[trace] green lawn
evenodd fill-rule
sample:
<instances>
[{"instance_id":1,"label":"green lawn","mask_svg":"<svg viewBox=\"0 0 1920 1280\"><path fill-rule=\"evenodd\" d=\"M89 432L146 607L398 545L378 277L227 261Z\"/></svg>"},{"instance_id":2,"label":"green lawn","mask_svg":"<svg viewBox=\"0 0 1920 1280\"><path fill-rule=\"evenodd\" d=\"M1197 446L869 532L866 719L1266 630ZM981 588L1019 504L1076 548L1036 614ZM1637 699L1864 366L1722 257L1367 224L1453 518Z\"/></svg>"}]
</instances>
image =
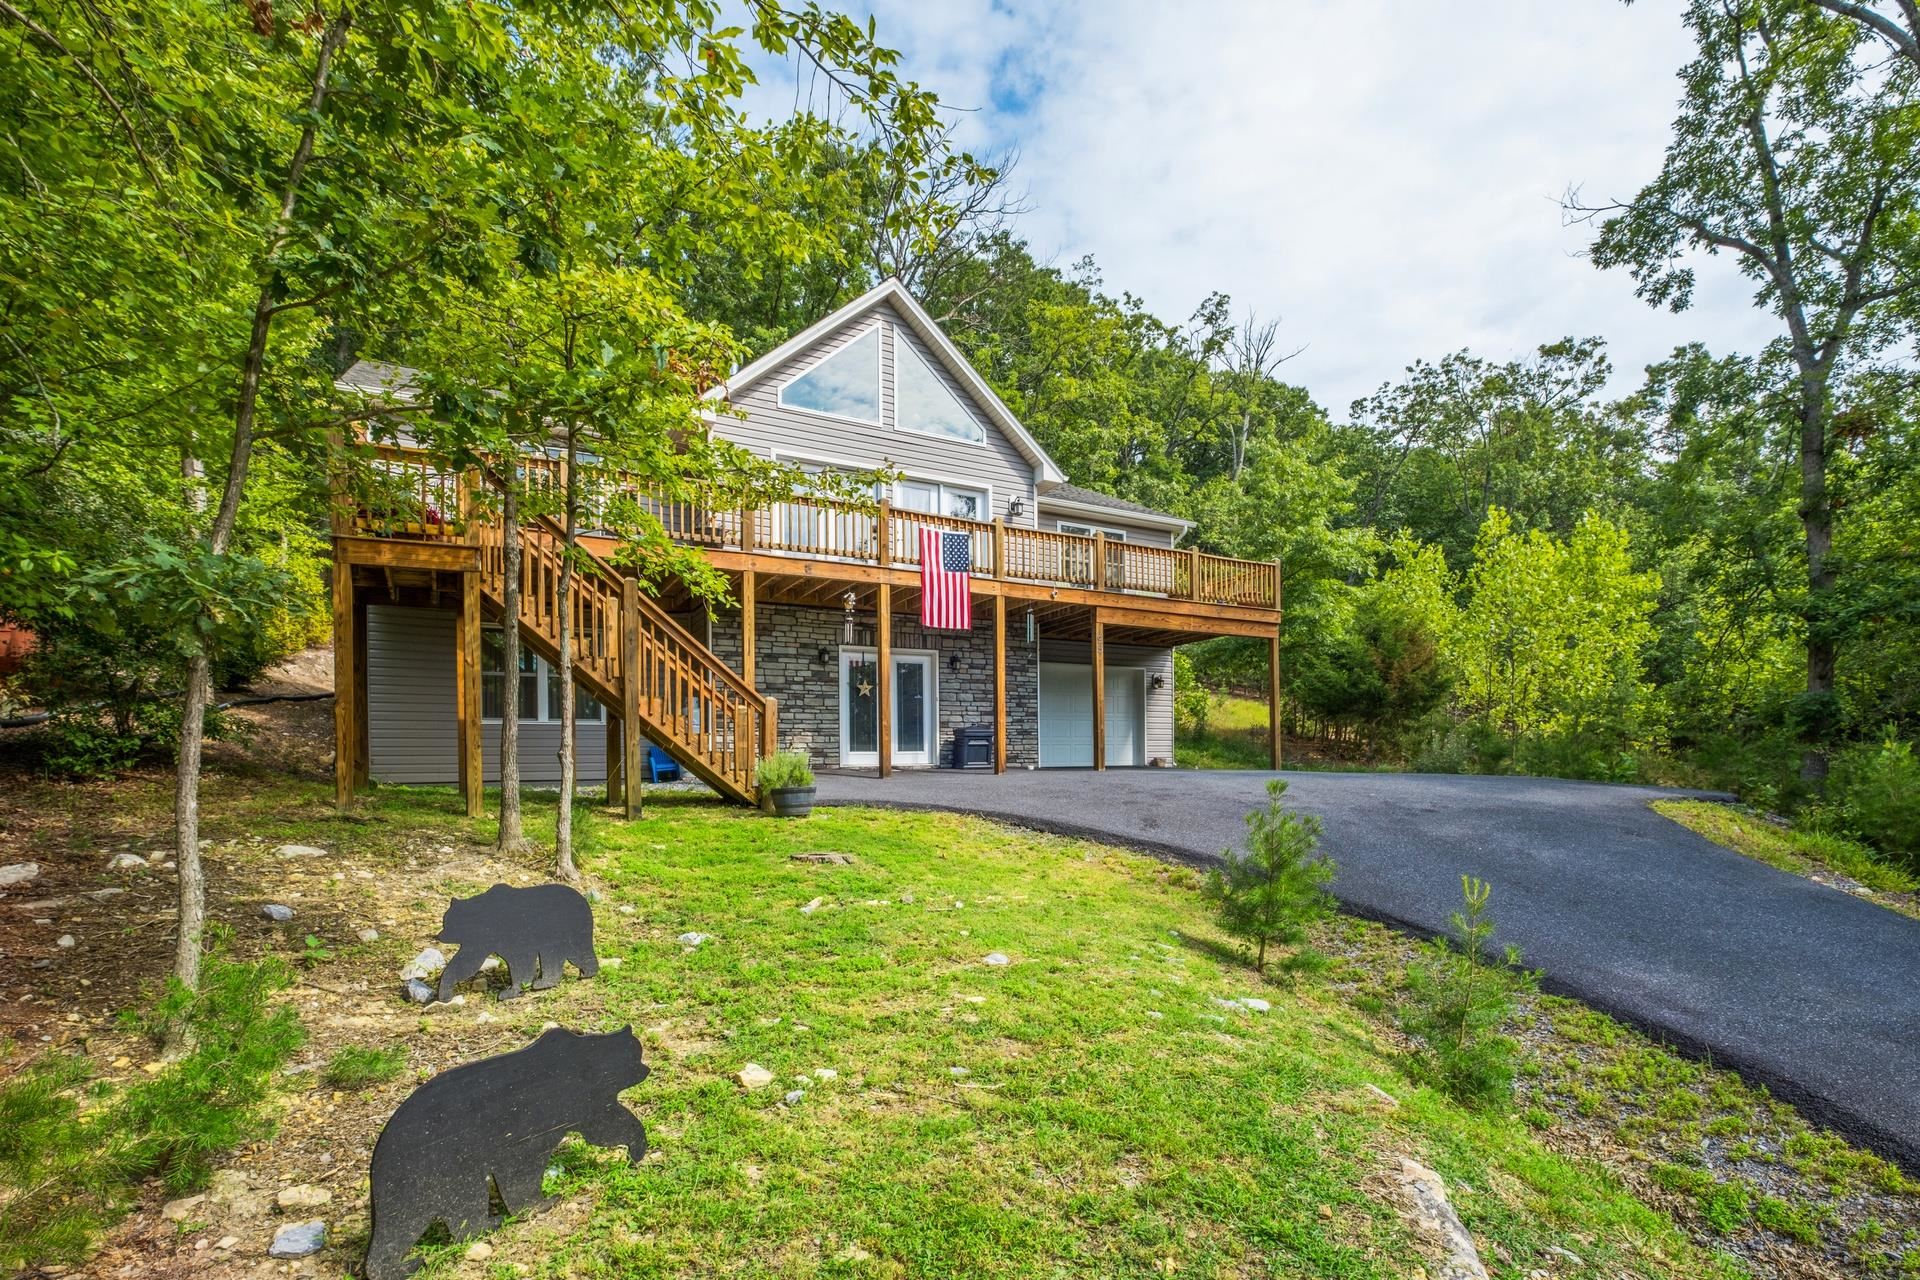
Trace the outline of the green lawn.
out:
<instances>
[{"instance_id":1,"label":"green lawn","mask_svg":"<svg viewBox=\"0 0 1920 1280\"><path fill-rule=\"evenodd\" d=\"M1209 699L1209 710L1204 730L1176 735L1175 765L1186 768L1263 770L1270 767L1268 711L1264 701L1228 694L1212 694Z\"/></svg>"},{"instance_id":2,"label":"green lawn","mask_svg":"<svg viewBox=\"0 0 1920 1280\"><path fill-rule=\"evenodd\" d=\"M1380 1193L1388 1159L1403 1152L1433 1164L1456 1186L1465 1220L1515 1260L1503 1275L1552 1264L1556 1275L1663 1274L1663 1256L1701 1275L1715 1270L1663 1216L1629 1196L1604 1171L1550 1154L1520 1121L1473 1116L1408 1083L1380 1029L1323 990L1266 985L1219 944L1185 873L1141 858L956 817L838 809L793 824L676 797L652 801L642 821L589 820L585 862L602 886L600 951L625 963L514 1012L533 1031L543 1019L596 1030L634 1023L655 1074L627 1097L650 1128L657 1156L634 1169L583 1150L569 1160L565 1191L593 1198L592 1213L515 1224L495 1244L536 1276L682 1275L887 1276L1227 1275L1406 1276L1419 1255ZM385 819L427 826L445 813L445 797L385 790L373 802ZM732 1078L749 1061L773 1070L776 1084L747 1093ZM787 854L825 849L853 855L851 867L795 863ZM1214 1001L1256 995L1274 1003L1269 1014L1224 1009ZM1548 1246L1576 1251L1587 1265L1570 1273ZM673 941L689 930L715 935L695 950ZM1404 1101L1394 1110L1364 1089L1371 1083Z\"/></svg>"}]
</instances>

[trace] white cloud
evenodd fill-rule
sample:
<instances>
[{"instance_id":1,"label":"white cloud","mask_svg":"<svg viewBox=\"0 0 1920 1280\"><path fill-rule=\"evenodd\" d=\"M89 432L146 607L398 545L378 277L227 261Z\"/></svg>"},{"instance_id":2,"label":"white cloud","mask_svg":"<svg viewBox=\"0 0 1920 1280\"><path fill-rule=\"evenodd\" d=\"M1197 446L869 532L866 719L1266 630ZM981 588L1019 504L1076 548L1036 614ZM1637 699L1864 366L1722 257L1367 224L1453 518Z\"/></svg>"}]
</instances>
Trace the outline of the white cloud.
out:
<instances>
[{"instance_id":1,"label":"white cloud","mask_svg":"<svg viewBox=\"0 0 1920 1280\"><path fill-rule=\"evenodd\" d=\"M1673 4L1595 0L1485 0L1436 6L1409 0L1327 0L1170 5L1143 0L1092 0L1044 8L987 0L873 0L881 39L903 51L903 70L959 109L963 140L976 147L1017 146L1033 209L1019 226L1038 255L1064 263L1092 252L1110 289L1135 292L1167 320L1182 320L1211 289L1283 321L1286 340L1309 348L1285 370L1337 414L1411 362L1463 347L1505 359L1565 335L1607 337L1623 389L1637 382L1639 368L1685 340L1751 351L1774 335L1774 321L1752 308L1752 288L1725 258L1705 266L1693 310L1676 317L1645 306L1623 272L1600 272L1580 257L1589 229L1563 226L1556 199L1571 182L1593 197L1627 197L1658 170L1679 88L1674 75L1692 49Z\"/></svg>"}]
</instances>

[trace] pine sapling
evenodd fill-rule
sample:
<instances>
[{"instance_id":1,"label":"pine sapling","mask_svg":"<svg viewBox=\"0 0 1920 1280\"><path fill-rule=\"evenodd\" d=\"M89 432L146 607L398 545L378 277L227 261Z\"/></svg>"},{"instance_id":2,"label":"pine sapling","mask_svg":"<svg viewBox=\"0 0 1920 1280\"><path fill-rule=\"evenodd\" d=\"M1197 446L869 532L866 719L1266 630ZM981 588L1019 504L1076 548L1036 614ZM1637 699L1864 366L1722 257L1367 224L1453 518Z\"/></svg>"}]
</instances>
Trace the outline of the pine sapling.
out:
<instances>
[{"instance_id":1,"label":"pine sapling","mask_svg":"<svg viewBox=\"0 0 1920 1280\"><path fill-rule=\"evenodd\" d=\"M1500 1105L1510 1098L1517 1044L1500 1029L1515 1012L1519 993L1535 988L1538 976L1520 969L1520 952L1512 946L1497 950L1492 946L1494 923L1488 914L1491 886L1477 878L1462 876L1463 907L1450 916L1451 945L1445 941L1430 942L1408 972L1408 988L1396 1014L1402 1031L1417 1042L1416 1068L1432 1082L1463 1102Z\"/></svg>"},{"instance_id":2,"label":"pine sapling","mask_svg":"<svg viewBox=\"0 0 1920 1280\"><path fill-rule=\"evenodd\" d=\"M1287 808L1282 801L1287 784L1280 779L1268 783L1269 805L1247 814L1248 849L1223 851L1221 867L1209 874L1204 893L1215 906L1222 929L1253 946L1257 970L1263 972L1268 946L1304 944L1309 925L1332 912L1332 899L1326 888L1336 872L1332 860L1315 854L1322 828L1321 819Z\"/></svg>"}]
</instances>

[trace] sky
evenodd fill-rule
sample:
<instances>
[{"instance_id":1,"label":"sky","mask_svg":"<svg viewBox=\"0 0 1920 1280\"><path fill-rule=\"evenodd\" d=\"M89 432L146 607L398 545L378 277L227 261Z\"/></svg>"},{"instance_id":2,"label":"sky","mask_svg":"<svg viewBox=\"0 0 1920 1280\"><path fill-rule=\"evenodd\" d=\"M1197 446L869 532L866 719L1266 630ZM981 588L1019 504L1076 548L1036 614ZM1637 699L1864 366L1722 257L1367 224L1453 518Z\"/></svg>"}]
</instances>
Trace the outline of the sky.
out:
<instances>
[{"instance_id":1,"label":"sky","mask_svg":"<svg viewBox=\"0 0 1920 1280\"><path fill-rule=\"evenodd\" d=\"M1618 394L1638 386L1642 367L1690 340L1721 350L1758 350L1776 331L1729 258L1702 261L1693 309L1676 316L1642 303L1624 271L1601 272L1581 256L1592 229L1565 225L1558 199L1572 185L1592 200L1627 199L1658 171L1691 45L1675 0L1303 0L845 0L847 11L876 19L880 39L903 53L902 73L935 91L953 111L962 144L981 153L1018 150L1015 184L1031 207L1015 226L1040 259L1064 267L1092 253L1110 293L1133 292L1164 320L1182 322L1210 291L1229 292L1238 311L1281 320L1282 346L1306 348L1281 371L1337 416L1415 361L1467 347L1486 359L1514 359L1563 336L1608 338ZM766 100L793 103L792 67L764 72Z\"/></svg>"}]
</instances>

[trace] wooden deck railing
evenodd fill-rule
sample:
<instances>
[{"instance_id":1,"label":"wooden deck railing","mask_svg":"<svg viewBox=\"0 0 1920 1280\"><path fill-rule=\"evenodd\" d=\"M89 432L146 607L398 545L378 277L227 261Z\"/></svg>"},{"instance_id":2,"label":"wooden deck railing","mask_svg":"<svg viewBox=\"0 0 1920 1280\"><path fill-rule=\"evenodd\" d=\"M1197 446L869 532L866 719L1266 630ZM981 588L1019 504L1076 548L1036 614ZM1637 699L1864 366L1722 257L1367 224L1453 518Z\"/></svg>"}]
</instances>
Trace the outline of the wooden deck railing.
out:
<instances>
[{"instance_id":1,"label":"wooden deck railing","mask_svg":"<svg viewBox=\"0 0 1920 1280\"><path fill-rule=\"evenodd\" d=\"M587 503L588 524L616 490L653 515L674 540L704 547L907 567L920 563L920 529L931 527L970 535L972 571L979 576L1226 605L1278 608L1280 582L1276 564L1065 533L909 511L884 502L865 508L822 497L799 497L749 512L720 510L633 486L610 485ZM374 481L361 483L336 505L336 531L468 541L488 522L473 519L473 478L435 466L424 451L382 445L374 450ZM520 464L532 487L556 489L564 482L564 460L532 455Z\"/></svg>"},{"instance_id":2,"label":"wooden deck railing","mask_svg":"<svg viewBox=\"0 0 1920 1280\"><path fill-rule=\"evenodd\" d=\"M723 793L750 804L756 796L756 762L775 747L775 706L689 634L653 600L638 592L634 581L584 550L584 563L573 576L569 597L576 677L590 694L623 718L630 714L651 740ZM564 532L548 518L536 517L523 523L518 617L523 630L554 652L559 644L558 584L564 544ZM495 520L471 520L480 553L482 589L496 606L504 601L505 559L501 527Z\"/></svg>"}]
</instances>

